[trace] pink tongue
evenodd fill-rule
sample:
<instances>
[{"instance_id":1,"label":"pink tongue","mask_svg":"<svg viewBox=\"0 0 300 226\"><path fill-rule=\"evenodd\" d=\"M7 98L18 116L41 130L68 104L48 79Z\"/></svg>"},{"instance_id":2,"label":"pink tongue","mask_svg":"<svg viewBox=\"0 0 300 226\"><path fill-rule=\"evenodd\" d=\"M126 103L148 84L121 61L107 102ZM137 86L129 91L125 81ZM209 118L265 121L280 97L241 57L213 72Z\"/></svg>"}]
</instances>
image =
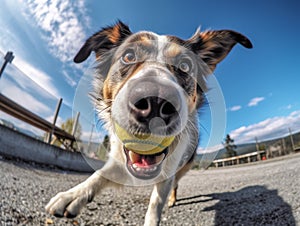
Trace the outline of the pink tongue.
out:
<instances>
[{"instance_id":1,"label":"pink tongue","mask_svg":"<svg viewBox=\"0 0 300 226\"><path fill-rule=\"evenodd\" d=\"M148 167L155 164L156 163L155 161L155 157L153 157L141 155L140 157L140 161L136 163L134 164L136 164L140 167Z\"/></svg>"}]
</instances>

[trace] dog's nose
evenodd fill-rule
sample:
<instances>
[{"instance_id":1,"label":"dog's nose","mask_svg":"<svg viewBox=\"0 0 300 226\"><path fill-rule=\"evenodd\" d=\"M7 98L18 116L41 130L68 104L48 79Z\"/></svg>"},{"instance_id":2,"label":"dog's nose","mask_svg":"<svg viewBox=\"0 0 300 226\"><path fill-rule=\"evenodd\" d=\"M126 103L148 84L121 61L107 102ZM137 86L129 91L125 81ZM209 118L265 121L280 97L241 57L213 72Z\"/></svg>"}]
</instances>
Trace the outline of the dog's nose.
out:
<instances>
[{"instance_id":1,"label":"dog's nose","mask_svg":"<svg viewBox=\"0 0 300 226\"><path fill-rule=\"evenodd\" d=\"M162 118L167 126L170 123L170 119L175 116L176 116L177 112L177 107L179 106L174 106L174 102L172 103L167 100L163 99L159 97L149 96L151 97L146 97L141 99L134 103L130 102L129 103L130 110L132 114L135 118L138 121L142 123L149 123L150 120L156 117Z\"/></svg>"},{"instance_id":2,"label":"dog's nose","mask_svg":"<svg viewBox=\"0 0 300 226\"><path fill-rule=\"evenodd\" d=\"M165 125L169 125L173 119L177 119L181 108L180 101L181 100L179 92L173 87L167 84L158 83L150 80L144 80L140 82L133 83L131 89L130 94L128 97L128 104L129 110L132 116L139 122L148 125L151 119L158 117L164 121Z\"/></svg>"}]
</instances>

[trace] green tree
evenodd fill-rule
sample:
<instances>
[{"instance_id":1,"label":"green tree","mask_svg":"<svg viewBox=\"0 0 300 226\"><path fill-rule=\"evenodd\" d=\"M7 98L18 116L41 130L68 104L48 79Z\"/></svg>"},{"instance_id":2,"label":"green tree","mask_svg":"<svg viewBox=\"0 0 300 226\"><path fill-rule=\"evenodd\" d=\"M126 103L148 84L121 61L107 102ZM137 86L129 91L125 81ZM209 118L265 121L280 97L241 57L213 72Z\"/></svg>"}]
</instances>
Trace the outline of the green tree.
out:
<instances>
[{"instance_id":1,"label":"green tree","mask_svg":"<svg viewBox=\"0 0 300 226\"><path fill-rule=\"evenodd\" d=\"M103 140L102 144L100 144L98 150L97 155L100 160L106 161L107 159L108 153L110 150L110 139L108 135L105 135L104 139Z\"/></svg>"},{"instance_id":2,"label":"green tree","mask_svg":"<svg viewBox=\"0 0 300 226\"><path fill-rule=\"evenodd\" d=\"M62 122L61 129L62 129L67 132L67 133L72 134L73 130L73 128L75 121L73 118L68 118L63 124ZM80 141L80 139L82 132L82 128L80 124L78 122L77 127L75 133L75 137L77 142ZM51 144L56 146L61 147L62 145L61 141L55 137L54 137L51 142ZM76 149L76 142L74 143L73 144L73 148Z\"/></svg>"},{"instance_id":3,"label":"green tree","mask_svg":"<svg viewBox=\"0 0 300 226\"><path fill-rule=\"evenodd\" d=\"M226 150L225 154L224 155L225 158L228 158L236 156L237 154L235 150L238 147L234 144L234 140L229 136L231 135L227 134L225 139L225 143L223 144Z\"/></svg>"},{"instance_id":4,"label":"green tree","mask_svg":"<svg viewBox=\"0 0 300 226\"><path fill-rule=\"evenodd\" d=\"M70 134L72 134L74 125L74 121L75 122L73 118L71 118L67 119L63 124L62 122L61 128L65 131ZM80 124L78 122L75 134L76 139L80 140L81 135L82 131L82 128Z\"/></svg>"}]
</instances>

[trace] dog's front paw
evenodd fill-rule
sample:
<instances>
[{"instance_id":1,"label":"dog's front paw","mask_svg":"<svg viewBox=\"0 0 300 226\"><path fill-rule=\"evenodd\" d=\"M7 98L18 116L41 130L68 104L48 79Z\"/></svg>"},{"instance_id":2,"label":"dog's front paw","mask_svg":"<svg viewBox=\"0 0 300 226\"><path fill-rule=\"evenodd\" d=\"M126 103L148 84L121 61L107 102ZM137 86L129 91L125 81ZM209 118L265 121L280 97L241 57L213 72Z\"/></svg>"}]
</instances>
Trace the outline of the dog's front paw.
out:
<instances>
[{"instance_id":1,"label":"dog's front paw","mask_svg":"<svg viewBox=\"0 0 300 226\"><path fill-rule=\"evenodd\" d=\"M93 197L93 193L90 191L84 189L78 188L76 189L70 189L69 191L63 192L58 193L55 197L52 198L45 208L47 212L57 217L62 217L73 218L77 216L82 208L84 206L89 202L91 202Z\"/></svg>"}]
</instances>

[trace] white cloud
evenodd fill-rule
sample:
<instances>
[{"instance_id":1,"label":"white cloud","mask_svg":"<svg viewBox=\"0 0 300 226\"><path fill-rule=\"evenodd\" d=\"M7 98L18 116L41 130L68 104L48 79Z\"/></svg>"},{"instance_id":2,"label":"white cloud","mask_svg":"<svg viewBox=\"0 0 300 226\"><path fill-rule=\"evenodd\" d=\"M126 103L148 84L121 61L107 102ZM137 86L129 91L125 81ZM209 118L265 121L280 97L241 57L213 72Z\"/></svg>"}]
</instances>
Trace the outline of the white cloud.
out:
<instances>
[{"instance_id":1,"label":"white cloud","mask_svg":"<svg viewBox=\"0 0 300 226\"><path fill-rule=\"evenodd\" d=\"M256 98L252 98L248 104L249 107L256 106L258 105L258 103L266 99L263 97L254 97Z\"/></svg>"},{"instance_id":2,"label":"white cloud","mask_svg":"<svg viewBox=\"0 0 300 226\"><path fill-rule=\"evenodd\" d=\"M5 83L7 84L1 91L2 93L25 108L31 111L36 114L41 115L50 114L51 110L46 104L39 101L34 97L30 94L25 91L22 90L13 85L8 82Z\"/></svg>"},{"instance_id":3,"label":"white cloud","mask_svg":"<svg viewBox=\"0 0 300 226\"><path fill-rule=\"evenodd\" d=\"M294 131L300 131L300 111L295 111L290 114L291 115L278 117L269 118L258 123L247 126L243 126L235 130L230 132L231 137L237 142L235 143L241 143L254 142L256 137L261 141L279 137L284 136L288 134L288 129L290 128Z\"/></svg>"},{"instance_id":4,"label":"white cloud","mask_svg":"<svg viewBox=\"0 0 300 226\"><path fill-rule=\"evenodd\" d=\"M83 0L76 1L66 0L54 0L50 1L44 0L22 0L23 4L26 7L25 16L30 19L33 17L38 27L42 29L42 34L48 45L51 53L53 55L61 61L65 63L71 61L77 51L85 40L85 28L89 26L89 18L87 15Z\"/></svg>"},{"instance_id":5,"label":"white cloud","mask_svg":"<svg viewBox=\"0 0 300 226\"><path fill-rule=\"evenodd\" d=\"M27 75L28 77L52 95L57 98L59 98L62 96L61 95L58 90L53 83L53 81L51 77L46 73L39 69L35 67L18 57L19 58L14 59L13 64L17 66L19 69L21 71Z\"/></svg>"},{"instance_id":6,"label":"white cloud","mask_svg":"<svg viewBox=\"0 0 300 226\"><path fill-rule=\"evenodd\" d=\"M213 153L223 148L223 145L222 144L218 144L220 145L216 145L211 147L202 148L204 147L198 147L197 152L199 154L206 154Z\"/></svg>"},{"instance_id":7,"label":"white cloud","mask_svg":"<svg viewBox=\"0 0 300 226\"><path fill-rule=\"evenodd\" d=\"M101 134L97 132L93 131L92 137L91 134L92 131L82 131L80 139L85 142L89 142L90 141L96 143L101 143L103 141L104 137L105 134Z\"/></svg>"},{"instance_id":8,"label":"white cloud","mask_svg":"<svg viewBox=\"0 0 300 226\"><path fill-rule=\"evenodd\" d=\"M65 79L70 86L75 87L77 84L75 80L73 79L72 78L65 70L62 70L62 73Z\"/></svg>"},{"instance_id":9,"label":"white cloud","mask_svg":"<svg viewBox=\"0 0 300 226\"><path fill-rule=\"evenodd\" d=\"M290 103L287 107L286 105L286 109L289 110L293 107L292 106Z\"/></svg>"},{"instance_id":10,"label":"white cloud","mask_svg":"<svg viewBox=\"0 0 300 226\"><path fill-rule=\"evenodd\" d=\"M61 129L61 126L64 122L64 120L59 116L58 115L56 122L56 126L60 127ZM48 117L45 119L49 122L53 123L54 119L54 116L52 115Z\"/></svg>"},{"instance_id":11,"label":"white cloud","mask_svg":"<svg viewBox=\"0 0 300 226\"><path fill-rule=\"evenodd\" d=\"M236 106L231 107L227 110L232 111L237 111L241 109L242 107L240 105L236 105Z\"/></svg>"},{"instance_id":12,"label":"white cloud","mask_svg":"<svg viewBox=\"0 0 300 226\"><path fill-rule=\"evenodd\" d=\"M12 63L18 67L20 72L24 73L32 80L44 89L56 97L60 96L58 90L54 85L51 77L43 71L31 64L26 60L31 58L32 51L26 51L27 43L20 34L20 27L21 31L25 37L25 40L29 38L30 41L29 46L31 44L36 45L37 43L35 37L36 33L31 29L29 29L28 25L22 16L21 9L23 5L17 0L14 1L7 1L4 3L4 7L2 10L6 12L0 16L0 48L4 53L9 50L14 52L15 57ZM17 26L12 26L11 24L12 20L7 19L13 16L17 23ZM10 63L6 69L7 72L10 67ZM21 7L15 7L18 3ZM35 50L34 53L36 54L38 50ZM24 86L27 84L23 84Z\"/></svg>"},{"instance_id":13,"label":"white cloud","mask_svg":"<svg viewBox=\"0 0 300 226\"><path fill-rule=\"evenodd\" d=\"M25 130L30 131L36 135L41 136L43 136L45 132L24 122L15 118L14 117L9 115L2 112L0 112L0 118L8 121L12 123L17 127Z\"/></svg>"}]
</instances>

